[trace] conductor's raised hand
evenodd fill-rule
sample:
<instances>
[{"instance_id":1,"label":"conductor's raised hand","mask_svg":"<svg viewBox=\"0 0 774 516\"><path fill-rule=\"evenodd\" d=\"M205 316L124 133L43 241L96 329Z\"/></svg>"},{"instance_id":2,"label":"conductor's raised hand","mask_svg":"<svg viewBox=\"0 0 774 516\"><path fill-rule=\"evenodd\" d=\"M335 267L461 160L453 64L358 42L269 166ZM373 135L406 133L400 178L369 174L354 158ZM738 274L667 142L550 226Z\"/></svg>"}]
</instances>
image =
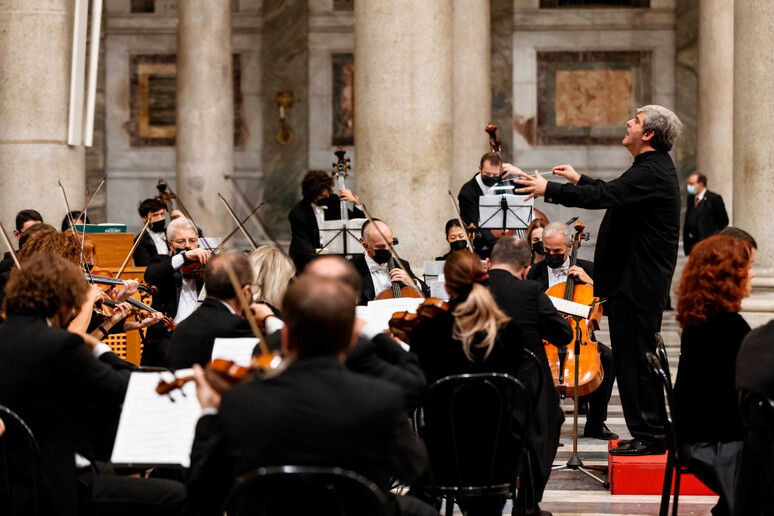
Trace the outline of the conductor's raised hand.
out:
<instances>
[{"instance_id":1,"label":"conductor's raised hand","mask_svg":"<svg viewBox=\"0 0 774 516\"><path fill-rule=\"evenodd\" d=\"M563 177L573 184L577 184L581 176L575 170L571 165L567 164L554 167L552 169L553 174L558 175Z\"/></svg>"},{"instance_id":2,"label":"conductor's raised hand","mask_svg":"<svg viewBox=\"0 0 774 516\"><path fill-rule=\"evenodd\" d=\"M203 264L206 264L210 258L211 254L209 251L199 248L187 250L186 249L185 254L187 261L199 262Z\"/></svg>"},{"instance_id":3,"label":"conductor's raised hand","mask_svg":"<svg viewBox=\"0 0 774 516\"><path fill-rule=\"evenodd\" d=\"M525 201L537 197L541 197L545 195L547 180L545 179L535 170L534 175L530 175L522 171L519 173L519 177L513 180L516 183L521 184L523 188L516 189L514 193L525 193L530 194L525 199Z\"/></svg>"}]
</instances>

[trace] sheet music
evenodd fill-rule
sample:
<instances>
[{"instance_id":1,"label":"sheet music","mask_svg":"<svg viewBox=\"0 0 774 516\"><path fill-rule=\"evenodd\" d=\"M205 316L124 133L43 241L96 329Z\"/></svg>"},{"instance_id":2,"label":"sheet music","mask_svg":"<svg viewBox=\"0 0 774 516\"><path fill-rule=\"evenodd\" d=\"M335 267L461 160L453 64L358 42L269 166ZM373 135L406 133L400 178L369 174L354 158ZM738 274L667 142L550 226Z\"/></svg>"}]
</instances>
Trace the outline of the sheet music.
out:
<instances>
[{"instance_id":1,"label":"sheet music","mask_svg":"<svg viewBox=\"0 0 774 516\"><path fill-rule=\"evenodd\" d=\"M368 302L367 310L363 310L363 315L357 315L379 328L383 330L387 330L389 321L394 313L402 311L407 311L411 313L416 313L416 309L424 300L420 298L396 298Z\"/></svg>"},{"instance_id":2,"label":"sheet music","mask_svg":"<svg viewBox=\"0 0 774 516\"><path fill-rule=\"evenodd\" d=\"M196 387L194 382L187 382L181 390L176 390L167 395L160 395L154 390L163 374L166 380L172 377L172 373L133 372L130 378L111 458L111 462L117 464L155 465L178 464L186 467L190 467L190 454L194 437L196 424L201 413L201 408L195 393ZM188 376L194 372L190 369L176 371L178 377Z\"/></svg>"},{"instance_id":3,"label":"sheet music","mask_svg":"<svg viewBox=\"0 0 774 516\"><path fill-rule=\"evenodd\" d=\"M445 260L434 260L432 261L424 261L423 267L425 276L439 276L443 274L443 270L445 265Z\"/></svg>"},{"instance_id":4,"label":"sheet music","mask_svg":"<svg viewBox=\"0 0 774 516\"><path fill-rule=\"evenodd\" d=\"M252 361L252 352L260 339L253 337L251 338L216 338L214 341L211 358L212 360L219 358L232 361L238 365L245 367L249 367Z\"/></svg>"},{"instance_id":5,"label":"sheet music","mask_svg":"<svg viewBox=\"0 0 774 516\"><path fill-rule=\"evenodd\" d=\"M551 296L548 296L558 311L563 314L577 316L587 319L591 316L592 308L594 307Z\"/></svg>"},{"instance_id":6,"label":"sheet music","mask_svg":"<svg viewBox=\"0 0 774 516\"><path fill-rule=\"evenodd\" d=\"M445 301L449 301L450 297L448 293L445 288L445 281L440 279L436 280L430 280L426 282L430 288L430 296L441 299Z\"/></svg>"}]
</instances>

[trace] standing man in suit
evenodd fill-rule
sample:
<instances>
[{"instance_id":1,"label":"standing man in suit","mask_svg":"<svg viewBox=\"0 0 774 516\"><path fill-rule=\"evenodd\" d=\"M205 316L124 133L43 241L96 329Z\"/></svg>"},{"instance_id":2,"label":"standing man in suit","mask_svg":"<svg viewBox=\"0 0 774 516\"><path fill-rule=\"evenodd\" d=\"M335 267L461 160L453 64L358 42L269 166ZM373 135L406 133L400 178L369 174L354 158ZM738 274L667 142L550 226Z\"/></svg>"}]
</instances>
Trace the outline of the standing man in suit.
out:
<instances>
[{"instance_id":1,"label":"standing man in suit","mask_svg":"<svg viewBox=\"0 0 774 516\"><path fill-rule=\"evenodd\" d=\"M687 189L688 193L686 214L683 231L684 243L684 252L687 257L694 244L716 233L728 225L729 220L722 196L707 189L707 178L704 174L694 173L688 177Z\"/></svg>"},{"instance_id":2,"label":"standing man in suit","mask_svg":"<svg viewBox=\"0 0 774 516\"><path fill-rule=\"evenodd\" d=\"M302 271L307 263L317 255L316 250L321 247L320 229L323 220L340 220L341 216L340 207L340 201L348 201L354 203L354 209L349 211L349 218L359 218L365 216L359 208L360 200L350 189L339 189L339 195L333 194L333 179L330 173L319 170L310 170L304 177L301 184L302 192L302 199L291 211L288 216L291 226L291 239L289 254L295 265L298 272Z\"/></svg>"},{"instance_id":3,"label":"standing man in suit","mask_svg":"<svg viewBox=\"0 0 774 516\"><path fill-rule=\"evenodd\" d=\"M593 287L593 262L578 258L576 266L569 267L570 242L573 241L569 226L559 222L547 224L543 231L543 243L545 251L545 259L532 266L527 278L540 282L541 288L545 291L557 284L564 284L570 274L579 281ZM605 440L618 439L618 435L614 433L606 426L607 410L615 379L615 367L611 349L601 342L597 342L600 354L600 359L604 374L602 382L596 390L580 399L581 403L588 402L587 421L582 436ZM552 343L556 345L574 345L574 335L568 340Z\"/></svg>"},{"instance_id":4,"label":"standing man in suit","mask_svg":"<svg viewBox=\"0 0 774 516\"><path fill-rule=\"evenodd\" d=\"M194 263L206 264L210 257L210 252L199 248L196 228L189 219L179 218L172 221L167 228L168 245L170 249L170 255L157 255L153 257L145 272L144 278L147 284L157 287L158 292L153 296L152 307L172 318L175 323L180 323L190 315L196 308L198 297L204 283L201 278L185 278L181 271L182 266ZM141 365L168 367L168 351L171 333L162 322L148 328L141 361Z\"/></svg>"},{"instance_id":5,"label":"standing man in suit","mask_svg":"<svg viewBox=\"0 0 774 516\"><path fill-rule=\"evenodd\" d=\"M634 439L619 442L619 447L610 450L613 455L662 454L665 448L666 436L659 415L655 386L644 353L655 351L655 334L659 328L676 262L679 237L680 199L679 184L673 162L668 153L679 136L683 124L673 112L661 106L649 105L639 109L635 117L627 122L627 133L621 142L634 157L634 164L619 177L608 182L579 174L569 165L553 167L553 171L569 181L565 184L549 182L537 173L532 176L522 172L518 181L524 186L516 193L528 193L532 197L544 196L547 202L589 209L606 209L595 250L595 265L594 292L597 297L606 298L610 333L621 401L627 426Z\"/></svg>"},{"instance_id":6,"label":"standing man in suit","mask_svg":"<svg viewBox=\"0 0 774 516\"><path fill-rule=\"evenodd\" d=\"M165 231L166 227L165 212L165 205L158 199L151 198L143 201L139 206L138 211L144 225L149 219L151 222L137 247L134 253L133 258L135 266L147 266L153 257L159 254L166 256L169 252Z\"/></svg>"},{"instance_id":7,"label":"standing man in suit","mask_svg":"<svg viewBox=\"0 0 774 516\"><path fill-rule=\"evenodd\" d=\"M389 249L390 244L394 245L398 242L393 238L393 233L389 225L378 219L373 219L377 227L373 227L370 220L362 225L360 241L364 248L365 254L356 256L350 260L362 277L362 289L360 294L359 303L364 305L373 300L378 294L387 289L391 288L393 281L399 283L403 286L418 288L425 296L429 296L429 287L414 275L408 262L403 259L403 264L408 272L403 271L396 264L392 269L388 269L391 256Z\"/></svg>"},{"instance_id":8,"label":"standing man in suit","mask_svg":"<svg viewBox=\"0 0 774 516\"><path fill-rule=\"evenodd\" d=\"M191 500L203 516L215 514L235 477L259 467L287 465L341 467L362 474L388 493L392 477L412 481L426 468L426 452L411 430L403 406L403 394L396 386L347 370L342 362L352 341L355 316L355 292L347 285L335 279L301 276L286 292L282 305L286 323L282 330L282 345L292 362L281 374L260 381L253 381L230 389L221 396L209 386L200 367L196 366L197 395L204 410L196 428L188 487ZM431 507L408 497L395 496L395 514L438 514Z\"/></svg>"}]
</instances>

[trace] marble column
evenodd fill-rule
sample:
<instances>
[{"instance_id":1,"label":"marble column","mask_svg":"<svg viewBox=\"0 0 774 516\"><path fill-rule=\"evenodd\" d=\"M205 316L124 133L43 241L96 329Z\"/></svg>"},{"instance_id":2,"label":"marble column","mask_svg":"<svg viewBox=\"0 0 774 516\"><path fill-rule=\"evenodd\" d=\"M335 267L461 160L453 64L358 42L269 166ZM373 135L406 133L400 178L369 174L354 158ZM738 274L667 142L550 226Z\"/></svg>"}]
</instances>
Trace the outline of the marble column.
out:
<instances>
[{"instance_id":1,"label":"marble column","mask_svg":"<svg viewBox=\"0 0 774 516\"><path fill-rule=\"evenodd\" d=\"M481 155L488 150L488 137L484 130L487 124L491 122L491 71L490 0L454 0L453 31L453 168L451 180L451 188L454 193L458 192L462 185L472 177L480 160Z\"/></svg>"},{"instance_id":2,"label":"marble column","mask_svg":"<svg viewBox=\"0 0 774 516\"><path fill-rule=\"evenodd\" d=\"M32 8L27 0L7 0L0 3L0 116L0 202L3 224L9 233L14 229L15 214L22 209L37 209L46 222L58 228L66 211L65 206L58 184L59 179L65 187L72 209L82 209L85 203L85 171L84 148L67 146L70 73L73 33L73 2L68 0L50 0Z\"/></svg>"},{"instance_id":3,"label":"marble column","mask_svg":"<svg viewBox=\"0 0 774 516\"><path fill-rule=\"evenodd\" d=\"M768 129L774 116L774 97L771 93L771 86L774 82L774 40L770 37L774 26L774 2L767 0L745 0L735 2L734 11L734 149L734 225L750 232L759 243L755 269L759 276L774 276L774 234L771 230L771 217L774 200L774 141Z\"/></svg>"},{"instance_id":4,"label":"marble column","mask_svg":"<svg viewBox=\"0 0 774 516\"><path fill-rule=\"evenodd\" d=\"M698 72L698 108L697 131L697 172L705 174L708 178L709 189L721 195L731 216L733 207L733 153L734 147L733 128L734 96L734 0L700 0L699 9Z\"/></svg>"},{"instance_id":5,"label":"marble column","mask_svg":"<svg viewBox=\"0 0 774 516\"><path fill-rule=\"evenodd\" d=\"M176 179L177 193L195 221L207 236L225 236L235 225L217 197L218 192L231 201L231 186L224 176L233 174L234 152L233 62L231 32L231 0L178 0L177 89Z\"/></svg>"},{"instance_id":6,"label":"marble column","mask_svg":"<svg viewBox=\"0 0 774 516\"><path fill-rule=\"evenodd\" d=\"M390 2L355 1L355 126L357 191L372 215L390 224L401 243L397 248L400 255L413 263L415 273L421 273L423 260L431 259L442 249L444 224L451 217L453 210L447 193L453 164L452 96L452 33L453 3L446 0L394 0Z\"/></svg>"}]
</instances>

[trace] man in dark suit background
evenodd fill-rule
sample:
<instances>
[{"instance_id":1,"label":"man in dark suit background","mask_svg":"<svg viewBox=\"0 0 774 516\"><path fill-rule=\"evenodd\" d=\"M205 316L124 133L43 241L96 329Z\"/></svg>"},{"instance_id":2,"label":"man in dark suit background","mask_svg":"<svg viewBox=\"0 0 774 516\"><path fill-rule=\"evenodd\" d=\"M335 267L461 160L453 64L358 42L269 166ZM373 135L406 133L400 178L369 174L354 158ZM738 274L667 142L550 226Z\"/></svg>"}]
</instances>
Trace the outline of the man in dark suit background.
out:
<instances>
[{"instance_id":1,"label":"man in dark suit background","mask_svg":"<svg viewBox=\"0 0 774 516\"><path fill-rule=\"evenodd\" d=\"M358 207L361 201L350 189L340 189L338 195L332 193L333 187L333 179L330 173L319 170L310 170L304 177L301 184L302 192L302 199L291 211L288 216L291 226L291 239L289 254L299 272L303 270L306 264L316 256L316 249L320 248L322 244L320 240L320 223L324 220L341 220L340 201L348 201L354 203L355 207L347 213L350 219L364 217L363 213Z\"/></svg>"},{"instance_id":2,"label":"man in dark suit background","mask_svg":"<svg viewBox=\"0 0 774 516\"><path fill-rule=\"evenodd\" d=\"M364 248L365 254L356 256L350 260L360 274L362 281L359 303L364 305L373 300L381 292L391 287L393 281L400 283L401 287L412 287L421 290L424 296L428 296L430 291L428 286L411 271L410 265L407 261L402 260L407 272L403 270L396 265L390 269L389 264L391 257L389 246L397 244L389 225L378 219L373 219L376 227L372 226L370 220L362 225L360 241Z\"/></svg>"},{"instance_id":3,"label":"man in dark suit background","mask_svg":"<svg viewBox=\"0 0 774 516\"><path fill-rule=\"evenodd\" d=\"M554 222L545 227L543 233L543 242L545 253L545 259L535 264L529 271L528 278L539 282L544 292L557 284L564 284L570 274L580 282L593 286L593 262L578 258L575 266L569 267L570 244L572 237L569 226L559 222ZM588 402L587 420L583 433L583 437L591 437L606 440L617 439L618 435L614 433L606 426L607 410L615 379L615 368L611 349L601 342L597 342L604 376L602 382L596 390L580 399L581 403ZM567 344L574 346L574 334L569 341L555 342L555 345Z\"/></svg>"},{"instance_id":4,"label":"man in dark suit background","mask_svg":"<svg viewBox=\"0 0 774 516\"><path fill-rule=\"evenodd\" d=\"M282 306L286 324L282 330L282 345L292 361L285 371L273 377L232 388L220 396L209 386L200 367L195 365L198 397L205 412L197 425L191 456L191 467L188 486L190 499L203 516L215 514L235 477L259 467L285 465L341 467L363 474L387 493L393 476L407 481L416 478L427 467L424 448L410 429L403 407L403 395L396 386L346 370L342 361L352 339L355 316L355 292L342 282L332 279L303 276L287 290ZM414 499L396 496L396 514L438 514L432 508Z\"/></svg>"},{"instance_id":5,"label":"man in dark suit background","mask_svg":"<svg viewBox=\"0 0 774 516\"><path fill-rule=\"evenodd\" d=\"M607 311L621 402L628 428L634 439L619 442L619 446L609 452L614 455L662 454L665 448L666 438L663 424L660 420L655 384L644 354L655 351L654 335L659 329L677 259L680 223L680 191L674 164L668 153L679 136L682 124L673 112L661 106L649 105L639 109L636 116L627 122L627 133L621 142L634 157L634 164L618 178L607 182L579 174L569 165L555 166L552 171L568 180L567 184L549 182L537 173L531 176L522 172L516 181L525 186L516 192L529 194L529 198L543 196L547 202L589 209L606 209L595 248L595 296L607 299Z\"/></svg>"},{"instance_id":6,"label":"man in dark suit background","mask_svg":"<svg viewBox=\"0 0 774 516\"><path fill-rule=\"evenodd\" d=\"M199 307L191 315L178 325L172 335L169 347L169 362L171 369L189 368L195 363L204 366L210 361L215 338L234 338L255 336L248 322L241 314L243 310L241 299L252 299L251 288L253 273L250 262L244 254L224 253L212 259L205 270L204 281L207 296ZM227 266L223 264L228 264L234 272L242 289L241 297L235 292L229 277Z\"/></svg>"},{"instance_id":7,"label":"man in dark suit background","mask_svg":"<svg viewBox=\"0 0 774 516\"><path fill-rule=\"evenodd\" d=\"M704 174L694 173L689 176L687 186L688 195L686 212L683 231L684 243L684 252L687 257L694 244L716 233L728 225L729 220L722 196L707 189L707 178Z\"/></svg>"},{"instance_id":8,"label":"man in dark suit background","mask_svg":"<svg viewBox=\"0 0 774 516\"><path fill-rule=\"evenodd\" d=\"M166 235L165 206L159 199L150 198L143 201L138 208L138 212L144 225L149 220L151 221L146 232L143 235L133 254L134 266L146 266L150 263L151 259L157 255L167 255L169 252Z\"/></svg>"}]
</instances>

